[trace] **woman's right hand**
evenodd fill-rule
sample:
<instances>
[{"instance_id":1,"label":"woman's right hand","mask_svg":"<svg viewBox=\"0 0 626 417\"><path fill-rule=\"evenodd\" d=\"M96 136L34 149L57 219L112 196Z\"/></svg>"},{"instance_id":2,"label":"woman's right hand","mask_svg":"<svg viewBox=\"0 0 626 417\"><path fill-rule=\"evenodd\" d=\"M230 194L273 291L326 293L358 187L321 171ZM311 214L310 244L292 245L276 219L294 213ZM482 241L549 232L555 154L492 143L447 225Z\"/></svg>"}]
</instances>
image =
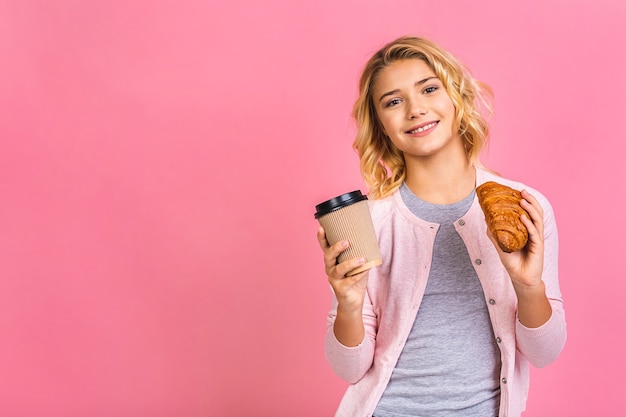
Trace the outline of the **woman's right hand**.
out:
<instances>
[{"instance_id":1,"label":"woman's right hand","mask_svg":"<svg viewBox=\"0 0 626 417\"><path fill-rule=\"evenodd\" d=\"M338 264L337 259L338 255L349 247L349 242L346 240L340 241L331 246L327 240L324 229L320 227L317 234L318 241L324 253L324 257L325 269L329 282L332 287L338 302L338 310L347 313L361 313L366 292L368 276L368 270L352 276L345 276L348 272L362 265L366 262L366 258L360 258L348 260Z\"/></svg>"}]
</instances>

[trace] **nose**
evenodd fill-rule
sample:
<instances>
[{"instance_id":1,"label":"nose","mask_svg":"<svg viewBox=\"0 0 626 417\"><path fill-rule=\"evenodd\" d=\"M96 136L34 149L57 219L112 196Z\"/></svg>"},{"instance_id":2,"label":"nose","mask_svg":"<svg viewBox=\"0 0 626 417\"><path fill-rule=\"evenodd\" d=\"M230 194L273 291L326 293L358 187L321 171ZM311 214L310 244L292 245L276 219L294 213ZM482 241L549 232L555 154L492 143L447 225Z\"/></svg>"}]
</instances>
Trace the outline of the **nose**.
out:
<instances>
[{"instance_id":1,"label":"nose","mask_svg":"<svg viewBox=\"0 0 626 417\"><path fill-rule=\"evenodd\" d=\"M426 114L427 112L426 106L424 104L421 100L414 98L409 101L407 109L408 109L407 114L407 118L411 120L415 119Z\"/></svg>"}]
</instances>

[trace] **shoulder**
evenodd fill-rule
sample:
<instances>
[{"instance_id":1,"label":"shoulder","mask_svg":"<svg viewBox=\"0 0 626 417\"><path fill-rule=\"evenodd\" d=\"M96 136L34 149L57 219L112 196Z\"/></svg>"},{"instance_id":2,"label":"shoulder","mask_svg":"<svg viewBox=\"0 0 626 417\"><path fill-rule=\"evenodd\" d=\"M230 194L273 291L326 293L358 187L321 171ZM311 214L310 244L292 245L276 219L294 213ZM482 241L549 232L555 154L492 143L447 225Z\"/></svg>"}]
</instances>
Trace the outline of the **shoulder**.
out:
<instances>
[{"instance_id":1,"label":"shoulder","mask_svg":"<svg viewBox=\"0 0 626 417\"><path fill-rule=\"evenodd\" d=\"M394 206L394 197L398 190L392 194L384 198L378 199L369 199L369 206L372 218L375 222L383 220L385 217L389 216L392 211L392 207Z\"/></svg>"}]
</instances>

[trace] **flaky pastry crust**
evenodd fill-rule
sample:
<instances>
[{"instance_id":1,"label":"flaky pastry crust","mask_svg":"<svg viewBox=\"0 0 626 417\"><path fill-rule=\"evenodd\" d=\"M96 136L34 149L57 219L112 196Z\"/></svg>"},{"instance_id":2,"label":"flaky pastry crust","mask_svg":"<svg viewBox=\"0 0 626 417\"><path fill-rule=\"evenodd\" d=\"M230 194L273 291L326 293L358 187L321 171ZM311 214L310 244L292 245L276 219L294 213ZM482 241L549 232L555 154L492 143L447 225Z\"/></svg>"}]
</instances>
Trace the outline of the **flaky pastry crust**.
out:
<instances>
[{"instance_id":1,"label":"flaky pastry crust","mask_svg":"<svg viewBox=\"0 0 626 417\"><path fill-rule=\"evenodd\" d=\"M528 241L528 231L520 219L522 214L529 215L519 204L522 198L520 192L507 186L491 181L483 184L477 187L476 191L479 202L485 216L488 228L496 239L499 247L505 252L509 253L521 250L525 247Z\"/></svg>"}]
</instances>

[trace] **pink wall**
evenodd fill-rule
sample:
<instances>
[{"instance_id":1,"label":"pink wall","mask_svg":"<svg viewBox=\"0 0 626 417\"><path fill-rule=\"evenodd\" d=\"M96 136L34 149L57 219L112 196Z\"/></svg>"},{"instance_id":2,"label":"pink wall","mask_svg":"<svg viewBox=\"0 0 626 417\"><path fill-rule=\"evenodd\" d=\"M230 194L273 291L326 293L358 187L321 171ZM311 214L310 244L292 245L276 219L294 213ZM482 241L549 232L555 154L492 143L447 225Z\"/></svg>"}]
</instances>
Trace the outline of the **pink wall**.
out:
<instances>
[{"instance_id":1,"label":"pink wall","mask_svg":"<svg viewBox=\"0 0 626 417\"><path fill-rule=\"evenodd\" d=\"M626 282L624 278L626 175L624 128L626 108L626 4L623 0L502 2L362 1L236 1L166 0L153 1L6 0L0 3L0 410L1 416L331 416L345 386L327 367L321 346L330 298L315 237L314 205L324 198L362 186L351 144L353 129L349 116L358 72L369 54L396 35L417 34L432 37L454 52L497 91L492 146L484 159L491 168L541 189L553 202L561 230L561 281L566 303L570 339L562 356L550 367L534 371L527 417L624 415Z\"/></svg>"}]
</instances>

